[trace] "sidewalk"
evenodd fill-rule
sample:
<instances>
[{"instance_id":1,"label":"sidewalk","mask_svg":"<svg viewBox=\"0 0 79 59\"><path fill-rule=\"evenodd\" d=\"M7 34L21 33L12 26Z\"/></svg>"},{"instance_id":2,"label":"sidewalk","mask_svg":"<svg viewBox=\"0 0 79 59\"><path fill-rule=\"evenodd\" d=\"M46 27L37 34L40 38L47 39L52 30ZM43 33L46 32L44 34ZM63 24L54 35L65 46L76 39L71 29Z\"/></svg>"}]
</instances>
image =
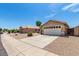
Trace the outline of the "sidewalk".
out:
<instances>
[{"instance_id":1,"label":"sidewalk","mask_svg":"<svg viewBox=\"0 0 79 59\"><path fill-rule=\"evenodd\" d=\"M11 56L57 56L57 55L42 49L34 46L32 46L26 43L20 42L22 41L17 40L12 37L11 37L7 34L2 34L1 38L2 36L2 41L3 45L6 50L8 55Z\"/></svg>"}]
</instances>

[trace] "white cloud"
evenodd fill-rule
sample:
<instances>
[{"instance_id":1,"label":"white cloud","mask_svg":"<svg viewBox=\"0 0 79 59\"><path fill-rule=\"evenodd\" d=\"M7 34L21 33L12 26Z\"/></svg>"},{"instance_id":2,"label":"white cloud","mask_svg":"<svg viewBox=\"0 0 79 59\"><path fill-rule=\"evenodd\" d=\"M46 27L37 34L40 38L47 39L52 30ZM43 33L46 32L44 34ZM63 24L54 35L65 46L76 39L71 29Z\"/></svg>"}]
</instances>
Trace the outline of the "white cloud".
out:
<instances>
[{"instance_id":1,"label":"white cloud","mask_svg":"<svg viewBox=\"0 0 79 59\"><path fill-rule=\"evenodd\" d=\"M64 10L68 10L70 8L75 6L76 5L78 4L70 4L62 8Z\"/></svg>"},{"instance_id":2,"label":"white cloud","mask_svg":"<svg viewBox=\"0 0 79 59\"><path fill-rule=\"evenodd\" d=\"M62 8L62 10L66 11L75 12L79 12L79 4L77 3L72 3L74 4L70 4Z\"/></svg>"},{"instance_id":3,"label":"white cloud","mask_svg":"<svg viewBox=\"0 0 79 59\"><path fill-rule=\"evenodd\" d=\"M47 16L45 16L45 19L51 18L55 16L57 14L51 14Z\"/></svg>"}]
</instances>

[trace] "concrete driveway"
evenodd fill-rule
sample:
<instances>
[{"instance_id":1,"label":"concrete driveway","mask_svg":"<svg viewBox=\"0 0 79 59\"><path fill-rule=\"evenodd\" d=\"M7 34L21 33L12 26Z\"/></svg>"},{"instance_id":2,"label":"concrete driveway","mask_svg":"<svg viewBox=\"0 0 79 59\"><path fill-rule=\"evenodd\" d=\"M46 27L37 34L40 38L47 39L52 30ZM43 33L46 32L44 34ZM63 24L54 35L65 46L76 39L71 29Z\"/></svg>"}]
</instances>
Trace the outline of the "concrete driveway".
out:
<instances>
[{"instance_id":1,"label":"concrete driveway","mask_svg":"<svg viewBox=\"0 0 79 59\"><path fill-rule=\"evenodd\" d=\"M3 45L6 50L8 55L11 56L58 56L55 54L40 48L27 43L25 43L21 41L14 38L7 34L3 34L2 37L2 41ZM37 38L37 40L38 40L38 39Z\"/></svg>"},{"instance_id":2,"label":"concrete driveway","mask_svg":"<svg viewBox=\"0 0 79 59\"><path fill-rule=\"evenodd\" d=\"M30 37L22 39L21 40L22 42L27 43L34 46L38 47L43 48L58 38L58 36L54 36L42 35L37 35L39 36Z\"/></svg>"}]
</instances>

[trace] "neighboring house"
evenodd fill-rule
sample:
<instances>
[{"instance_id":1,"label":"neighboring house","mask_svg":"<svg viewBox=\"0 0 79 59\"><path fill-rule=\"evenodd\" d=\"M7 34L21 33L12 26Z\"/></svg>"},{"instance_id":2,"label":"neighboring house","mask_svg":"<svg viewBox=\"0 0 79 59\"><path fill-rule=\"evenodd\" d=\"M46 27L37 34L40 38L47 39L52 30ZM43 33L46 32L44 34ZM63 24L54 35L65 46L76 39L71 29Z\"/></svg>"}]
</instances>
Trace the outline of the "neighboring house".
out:
<instances>
[{"instance_id":1,"label":"neighboring house","mask_svg":"<svg viewBox=\"0 0 79 59\"><path fill-rule=\"evenodd\" d=\"M28 26L26 27L19 27L20 34L21 33L25 33L32 32L39 33L40 32L40 28L38 27L34 27Z\"/></svg>"},{"instance_id":2,"label":"neighboring house","mask_svg":"<svg viewBox=\"0 0 79 59\"><path fill-rule=\"evenodd\" d=\"M77 27L74 27L74 36L79 36L79 26L75 26Z\"/></svg>"},{"instance_id":3,"label":"neighboring house","mask_svg":"<svg viewBox=\"0 0 79 59\"><path fill-rule=\"evenodd\" d=\"M53 20L49 20L49 21L42 25L42 29L40 30L42 30L42 34L51 35L67 35L68 30L69 26L64 22L57 21Z\"/></svg>"},{"instance_id":4,"label":"neighboring house","mask_svg":"<svg viewBox=\"0 0 79 59\"><path fill-rule=\"evenodd\" d=\"M73 36L74 36L74 28L69 28L68 31L68 35Z\"/></svg>"}]
</instances>

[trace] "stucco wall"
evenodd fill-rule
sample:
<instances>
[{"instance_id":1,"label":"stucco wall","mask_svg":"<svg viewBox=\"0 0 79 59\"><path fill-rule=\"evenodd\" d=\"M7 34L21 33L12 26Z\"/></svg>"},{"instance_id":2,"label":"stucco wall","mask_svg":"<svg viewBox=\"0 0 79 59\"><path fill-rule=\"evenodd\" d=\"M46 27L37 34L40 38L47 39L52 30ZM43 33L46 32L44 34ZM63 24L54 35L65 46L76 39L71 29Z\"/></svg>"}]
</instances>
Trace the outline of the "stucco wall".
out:
<instances>
[{"instance_id":1,"label":"stucco wall","mask_svg":"<svg viewBox=\"0 0 79 59\"><path fill-rule=\"evenodd\" d=\"M75 36L79 36L79 27L75 27L74 30L74 34Z\"/></svg>"}]
</instances>

